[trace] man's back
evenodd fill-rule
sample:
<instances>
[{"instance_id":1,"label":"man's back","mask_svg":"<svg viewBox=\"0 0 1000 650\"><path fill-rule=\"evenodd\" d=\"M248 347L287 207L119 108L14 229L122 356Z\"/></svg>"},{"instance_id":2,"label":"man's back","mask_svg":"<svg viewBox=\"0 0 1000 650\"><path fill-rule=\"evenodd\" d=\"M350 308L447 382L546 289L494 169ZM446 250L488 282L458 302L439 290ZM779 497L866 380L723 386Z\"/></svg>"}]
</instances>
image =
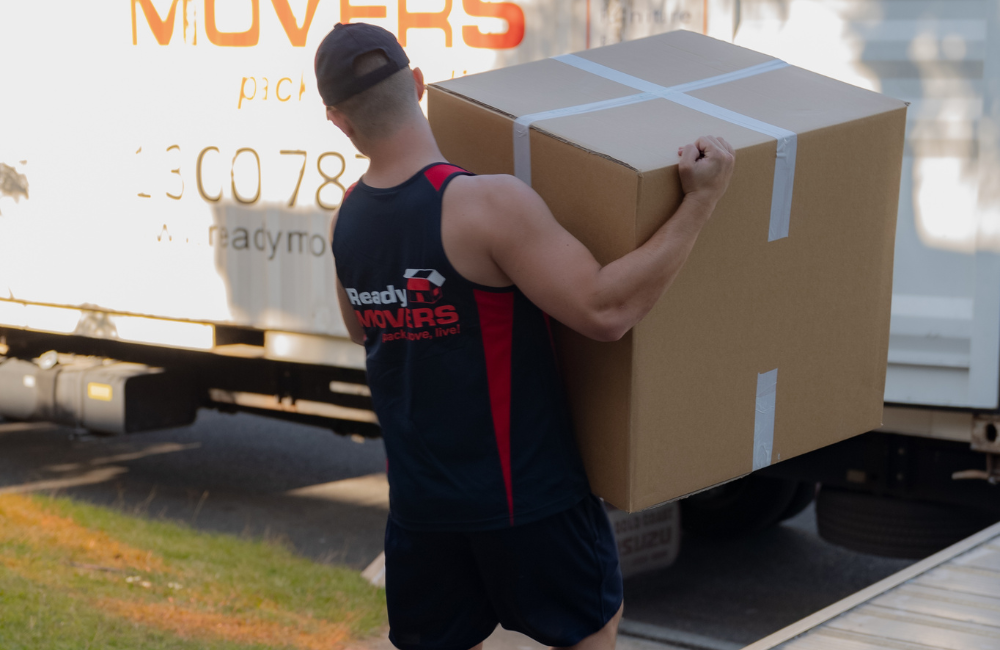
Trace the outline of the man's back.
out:
<instances>
[{"instance_id":1,"label":"man's back","mask_svg":"<svg viewBox=\"0 0 1000 650\"><path fill-rule=\"evenodd\" d=\"M471 282L453 267L442 241L442 201L452 180L465 171L442 163L425 168L401 184L390 188L373 188L360 181L345 200L336 224L334 250L339 278L366 339L368 378L387 448L392 516L400 525L417 530L486 530L534 521L570 507L590 492L576 449L556 363L548 317L514 286L492 287Z\"/></svg>"}]
</instances>

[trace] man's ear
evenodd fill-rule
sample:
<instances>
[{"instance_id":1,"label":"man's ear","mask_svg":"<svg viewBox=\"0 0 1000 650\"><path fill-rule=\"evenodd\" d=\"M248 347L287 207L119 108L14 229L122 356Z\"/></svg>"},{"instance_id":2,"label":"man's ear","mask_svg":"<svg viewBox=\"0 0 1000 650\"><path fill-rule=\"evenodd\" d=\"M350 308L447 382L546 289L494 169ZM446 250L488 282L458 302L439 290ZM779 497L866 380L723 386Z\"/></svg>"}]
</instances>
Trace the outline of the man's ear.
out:
<instances>
[{"instance_id":1,"label":"man's ear","mask_svg":"<svg viewBox=\"0 0 1000 650\"><path fill-rule=\"evenodd\" d=\"M341 111L334 107L326 106L326 118L330 121L345 134L348 138L353 140L355 134L355 130L348 117Z\"/></svg>"},{"instance_id":2,"label":"man's ear","mask_svg":"<svg viewBox=\"0 0 1000 650\"><path fill-rule=\"evenodd\" d=\"M425 90L425 82L423 74L419 67L415 67L412 72L415 83L417 98L418 102L421 101Z\"/></svg>"}]
</instances>

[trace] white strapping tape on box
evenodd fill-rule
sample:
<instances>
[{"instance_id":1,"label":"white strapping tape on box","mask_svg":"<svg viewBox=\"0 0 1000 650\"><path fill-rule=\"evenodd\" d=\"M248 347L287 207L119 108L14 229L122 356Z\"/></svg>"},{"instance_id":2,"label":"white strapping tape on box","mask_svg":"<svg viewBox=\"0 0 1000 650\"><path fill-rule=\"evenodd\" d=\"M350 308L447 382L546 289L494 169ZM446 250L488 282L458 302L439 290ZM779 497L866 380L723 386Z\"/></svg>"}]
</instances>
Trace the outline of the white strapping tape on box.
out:
<instances>
[{"instance_id":1,"label":"white strapping tape on box","mask_svg":"<svg viewBox=\"0 0 1000 650\"><path fill-rule=\"evenodd\" d=\"M776 60L696 81L669 87L664 87L571 54L553 58L561 62L640 91L640 94L525 115L514 121L514 156L515 176L531 185L530 125L538 121L592 112L660 98L671 101L736 125L774 137L777 141L777 148L769 227L768 242L788 237L797 145L797 138L794 132L749 117L685 94L690 91L717 85L786 67L787 62Z\"/></svg>"},{"instance_id":2,"label":"white strapping tape on box","mask_svg":"<svg viewBox=\"0 0 1000 650\"><path fill-rule=\"evenodd\" d=\"M753 472L771 465L773 446L776 397L776 386L778 369L776 368L767 372L758 374L756 393L756 404L754 426L753 453Z\"/></svg>"}]
</instances>

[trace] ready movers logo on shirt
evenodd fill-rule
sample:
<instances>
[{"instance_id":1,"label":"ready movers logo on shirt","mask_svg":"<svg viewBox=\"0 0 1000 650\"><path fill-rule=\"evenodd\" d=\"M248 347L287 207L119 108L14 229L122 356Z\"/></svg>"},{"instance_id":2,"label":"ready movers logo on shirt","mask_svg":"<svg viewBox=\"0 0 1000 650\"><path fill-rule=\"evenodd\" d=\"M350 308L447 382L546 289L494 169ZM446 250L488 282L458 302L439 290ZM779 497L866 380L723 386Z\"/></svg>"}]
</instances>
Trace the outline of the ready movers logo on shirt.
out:
<instances>
[{"instance_id":1,"label":"ready movers logo on shirt","mask_svg":"<svg viewBox=\"0 0 1000 650\"><path fill-rule=\"evenodd\" d=\"M384 330L381 335L383 341L431 339L460 333L459 316L454 306L449 304L439 304L443 298L444 276L433 269L407 269L404 274L405 290L389 285L383 290L359 292L356 288L344 288L350 301L357 308L354 313L364 328L379 328Z\"/></svg>"}]
</instances>

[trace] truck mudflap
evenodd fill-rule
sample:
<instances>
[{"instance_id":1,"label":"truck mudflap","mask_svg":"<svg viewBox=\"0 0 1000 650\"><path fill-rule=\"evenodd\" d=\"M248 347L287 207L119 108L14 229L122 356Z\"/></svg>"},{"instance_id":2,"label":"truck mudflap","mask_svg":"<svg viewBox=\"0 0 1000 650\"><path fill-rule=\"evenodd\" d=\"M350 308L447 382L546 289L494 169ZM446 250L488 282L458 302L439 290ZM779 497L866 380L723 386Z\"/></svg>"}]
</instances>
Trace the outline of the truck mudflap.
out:
<instances>
[{"instance_id":1,"label":"truck mudflap","mask_svg":"<svg viewBox=\"0 0 1000 650\"><path fill-rule=\"evenodd\" d=\"M1000 648L1000 539L1000 522L983 530L887 578L748 646L743 650L818 650L852 648L911 648L952 650Z\"/></svg>"}]
</instances>

